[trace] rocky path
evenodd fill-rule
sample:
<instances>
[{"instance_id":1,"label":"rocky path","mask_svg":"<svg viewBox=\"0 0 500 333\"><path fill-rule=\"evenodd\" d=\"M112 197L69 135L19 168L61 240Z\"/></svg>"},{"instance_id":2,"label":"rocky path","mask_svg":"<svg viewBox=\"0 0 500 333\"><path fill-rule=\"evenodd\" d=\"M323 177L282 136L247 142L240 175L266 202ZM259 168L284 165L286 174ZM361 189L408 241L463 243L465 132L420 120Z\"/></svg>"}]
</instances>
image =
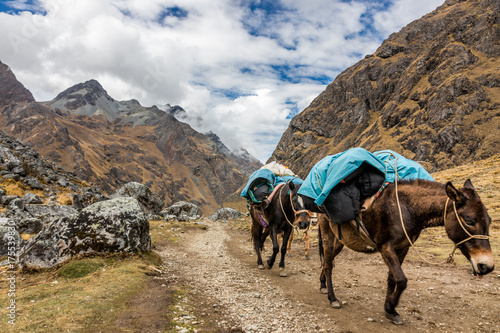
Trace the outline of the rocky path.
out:
<instances>
[{"instance_id":1,"label":"rocky path","mask_svg":"<svg viewBox=\"0 0 500 333\"><path fill-rule=\"evenodd\" d=\"M219 301L221 305L228 309L234 321L231 323L222 321L222 326L235 329L235 324L246 332L308 332L312 329L318 332L336 331L334 322L324 317L319 324L317 314L303 310L304 304L285 295L285 285L278 284L260 271L255 268L249 269L247 264L229 254L228 245L235 241L229 237L225 224L213 222L207 222L209 226L207 232L191 234L184 244L186 253L180 256L176 249L165 249L160 253L166 260L167 269L180 269L184 277L193 281L193 287L199 291L203 290L209 296ZM249 240L243 240L247 245L250 249ZM277 274L277 267L272 271ZM242 240L236 241L241 244ZM247 252L246 256L251 257Z\"/></svg>"},{"instance_id":2,"label":"rocky path","mask_svg":"<svg viewBox=\"0 0 500 333\"><path fill-rule=\"evenodd\" d=\"M204 220L208 230L187 230L176 245L160 248L160 254L164 259L166 276L180 277L188 281L194 292L202 294L210 300L206 306L224 308L226 314L218 319L219 331L230 332L449 332L500 332L500 276L496 271L480 280L474 278L465 266L428 266L410 258L404 268L409 280L408 286L398 308L405 322L404 326L395 326L385 319L383 313L383 304L387 271L378 254L368 256L345 250L336 261L336 279L334 283L337 296L343 303L342 309L331 309L325 295L320 294L318 278L320 267L317 249L312 249L312 260L306 261L303 256L302 243L294 244L294 255L287 258L287 278L280 277L277 265L271 270L257 270L256 258L247 232L231 229L224 223Z\"/></svg>"}]
</instances>

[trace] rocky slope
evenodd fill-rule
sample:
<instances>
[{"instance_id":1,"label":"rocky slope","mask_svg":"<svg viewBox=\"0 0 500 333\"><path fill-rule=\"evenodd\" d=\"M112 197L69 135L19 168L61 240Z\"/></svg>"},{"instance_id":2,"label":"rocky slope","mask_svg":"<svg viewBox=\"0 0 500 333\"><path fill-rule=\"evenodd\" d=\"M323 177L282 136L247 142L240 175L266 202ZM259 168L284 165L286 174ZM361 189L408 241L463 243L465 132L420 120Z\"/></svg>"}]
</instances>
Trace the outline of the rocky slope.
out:
<instances>
[{"instance_id":1,"label":"rocky slope","mask_svg":"<svg viewBox=\"0 0 500 333\"><path fill-rule=\"evenodd\" d=\"M301 113L294 117L270 159L280 161L302 176L307 175L309 169L324 156L337 153L358 145L370 150L392 149L412 159L423 161L430 171L440 170L475 160L490 157L500 152L499 132L500 120L500 2L496 0L448 0L433 12L413 22L388 38L373 55L369 55L342 73Z\"/></svg>"},{"instance_id":2,"label":"rocky slope","mask_svg":"<svg viewBox=\"0 0 500 333\"><path fill-rule=\"evenodd\" d=\"M257 160L231 153L214 134L204 135L196 131L170 114L155 107L143 107L136 101L117 101L110 97L97 81L91 80L70 88L60 94L52 101L40 103L27 99L0 104L0 129L33 147L41 154L87 181L91 181L101 187L109 194L121 186L132 181L145 184L167 204L182 200L191 202L200 206L208 213L220 207L227 195L236 191L261 164ZM13 75L7 79L13 87L17 83Z\"/></svg>"}]
</instances>

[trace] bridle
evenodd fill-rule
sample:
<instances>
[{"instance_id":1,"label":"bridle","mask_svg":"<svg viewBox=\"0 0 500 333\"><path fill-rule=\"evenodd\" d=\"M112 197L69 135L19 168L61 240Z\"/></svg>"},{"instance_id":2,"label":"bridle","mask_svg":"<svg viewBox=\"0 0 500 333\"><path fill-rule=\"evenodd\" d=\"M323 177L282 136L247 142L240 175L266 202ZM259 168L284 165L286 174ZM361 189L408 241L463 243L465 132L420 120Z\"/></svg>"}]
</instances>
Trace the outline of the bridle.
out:
<instances>
[{"instance_id":1,"label":"bridle","mask_svg":"<svg viewBox=\"0 0 500 333\"><path fill-rule=\"evenodd\" d=\"M452 201L455 214L460 226L461 226L464 231L469 237L468 237L461 241L457 243L456 243L452 240L455 244L455 246L451 254L450 255L449 259L452 259L454 253L459 246L460 245L472 239L476 239L489 240L490 236L488 235L479 235L471 234L465 227L463 219L458 213L456 208L455 201ZM447 207L450 199L448 196L446 203L445 202L444 215L444 225L446 225Z\"/></svg>"},{"instance_id":2,"label":"bridle","mask_svg":"<svg viewBox=\"0 0 500 333\"><path fill-rule=\"evenodd\" d=\"M294 191L290 190L290 204L294 213L294 221L292 222L289 220L285 212L283 207L283 203L281 199L281 195L283 190L285 187L284 185L282 189L280 189L279 198L280 205L282 212L285 217L286 221L293 227L294 227L293 223L298 215L302 213L307 213L310 217L310 211L305 209L298 210L295 210L293 203L293 192ZM288 188L289 190L289 185Z\"/></svg>"}]
</instances>

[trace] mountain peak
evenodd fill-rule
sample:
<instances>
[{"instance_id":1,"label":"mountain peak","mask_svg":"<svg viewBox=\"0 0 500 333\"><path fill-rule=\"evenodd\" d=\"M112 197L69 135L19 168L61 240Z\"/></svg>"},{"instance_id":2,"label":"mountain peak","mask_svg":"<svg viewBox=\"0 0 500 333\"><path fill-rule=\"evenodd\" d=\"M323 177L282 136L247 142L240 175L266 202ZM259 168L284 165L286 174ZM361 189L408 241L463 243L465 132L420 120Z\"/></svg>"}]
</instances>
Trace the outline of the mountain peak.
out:
<instances>
[{"instance_id":1,"label":"mountain peak","mask_svg":"<svg viewBox=\"0 0 500 333\"><path fill-rule=\"evenodd\" d=\"M92 79L82 83L77 84L65 90L56 96L56 97L51 103L58 101L67 101L64 105L65 108L71 110L75 110L79 108L88 104L96 107L97 100L102 97L112 102L115 100L109 96L106 91L98 81L94 79Z\"/></svg>"},{"instance_id":2,"label":"mountain peak","mask_svg":"<svg viewBox=\"0 0 500 333\"><path fill-rule=\"evenodd\" d=\"M46 103L49 106L66 110L72 113L84 115L88 116L101 115L105 116L108 120L112 121L122 116L127 113L120 104L120 103L109 96L107 92L97 80L93 79L77 84L65 90L56 96L56 98Z\"/></svg>"},{"instance_id":3,"label":"mountain peak","mask_svg":"<svg viewBox=\"0 0 500 333\"><path fill-rule=\"evenodd\" d=\"M17 79L9 67L0 61L0 105L5 105L14 102L34 102L35 100L30 91L23 86Z\"/></svg>"}]
</instances>

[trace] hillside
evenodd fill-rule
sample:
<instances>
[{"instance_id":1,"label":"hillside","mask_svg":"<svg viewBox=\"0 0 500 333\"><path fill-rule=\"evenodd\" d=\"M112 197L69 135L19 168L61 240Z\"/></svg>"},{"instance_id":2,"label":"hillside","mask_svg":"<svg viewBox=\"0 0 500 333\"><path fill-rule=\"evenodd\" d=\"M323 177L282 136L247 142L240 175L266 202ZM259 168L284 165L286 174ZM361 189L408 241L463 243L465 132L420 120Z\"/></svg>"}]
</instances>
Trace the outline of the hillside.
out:
<instances>
[{"instance_id":1,"label":"hillside","mask_svg":"<svg viewBox=\"0 0 500 333\"><path fill-rule=\"evenodd\" d=\"M0 86L22 87L25 94L18 94L19 98L9 100L7 96L0 105L0 129L33 147L43 156L62 166L67 171L73 172L85 180L95 183L110 194L126 183L133 181L145 184L168 205L181 200L191 202L200 206L208 213L221 207L225 197L239 188L253 171L261 166L260 162L248 154L235 154L229 151L215 134L204 135L191 128L188 124L178 121L174 116L155 107L143 107L136 101L115 101L96 80L91 80L74 86L61 93L52 101L40 103L26 97L29 92L16 80L14 75L1 75L2 81ZM5 73L12 73L3 63L1 70Z\"/></svg>"},{"instance_id":2,"label":"hillside","mask_svg":"<svg viewBox=\"0 0 500 333\"><path fill-rule=\"evenodd\" d=\"M304 178L312 166L324 156L334 154L356 146L364 147L369 150L392 149L412 159L425 162L431 172L494 156L500 152L500 23L500 2L496 0L449 0L429 14L411 23L398 32L391 35L373 55L369 55L339 75L304 111L293 118L270 159L284 163Z\"/></svg>"}]
</instances>

